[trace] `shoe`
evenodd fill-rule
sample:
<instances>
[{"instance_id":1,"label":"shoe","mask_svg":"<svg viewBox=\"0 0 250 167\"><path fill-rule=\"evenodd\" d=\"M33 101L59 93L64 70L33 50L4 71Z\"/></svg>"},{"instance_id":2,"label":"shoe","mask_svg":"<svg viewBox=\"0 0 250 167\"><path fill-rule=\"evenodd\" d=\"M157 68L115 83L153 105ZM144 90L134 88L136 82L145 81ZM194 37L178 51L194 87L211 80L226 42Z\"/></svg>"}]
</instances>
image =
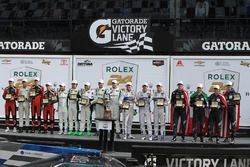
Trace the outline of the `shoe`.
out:
<instances>
[{"instance_id":1,"label":"shoe","mask_svg":"<svg viewBox=\"0 0 250 167\"><path fill-rule=\"evenodd\" d=\"M71 129L67 134L70 135L74 134L73 133Z\"/></svg>"},{"instance_id":2,"label":"shoe","mask_svg":"<svg viewBox=\"0 0 250 167\"><path fill-rule=\"evenodd\" d=\"M135 139L135 137L131 135L129 135L128 138L131 139Z\"/></svg>"},{"instance_id":3,"label":"shoe","mask_svg":"<svg viewBox=\"0 0 250 167\"><path fill-rule=\"evenodd\" d=\"M44 129L43 134L47 134L48 132L48 130L46 129Z\"/></svg>"},{"instance_id":4,"label":"shoe","mask_svg":"<svg viewBox=\"0 0 250 167\"><path fill-rule=\"evenodd\" d=\"M173 137L171 141L172 142L176 142L177 141L176 137Z\"/></svg>"},{"instance_id":5,"label":"shoe","mask_svg":"<svg viewBox=\"0 0 250 167\"><path fill-rule=\"evenodd\" d=\"M220 144L220 142L219 138L216 138L216 143L219 144Z\"/></svg>"},{"instance_id":6,"label":"shoe","mask_svg":"<svg viewBox=\"0 0 250 167\"><path fill-rule=\"evenodd\" d=\"M204 138L202 136L200 139L201 144L202 143L204 142Z\"/></svg>"},{"instance_id":7,"label":"shoe","mask_svg":"<svg viewBox=\"0 0 250 167\"><path fill-rule=\"evenodd\" d=\"M38 129L38 133L41 133L41 127L39 125Z\"/></svg>"},{"instance_id":8,"label":"shoe","mask_svg":"<svg viewBox=\"0 0 250 167\"><path fill-rule=\"evenodd\" d=\"M95 136L99 136L99 132L97 132L93 135Z\"/></svg>"},{"instance_id":9,"label":"shoe","mask_svg":"<svg viewBox=\"0 0 250 167\"><path fill-rule=\"evenodd\" d=\"M127 140L127 135L125 134L126 135L122 138L125 140Z\"/></svg>"},{"instance_id":10,"label":"shoe","mask_svg":"<svg viewBox=\"0 0 250 167\"><path fill-rule=\"evenodd\" d=\"M225 138L223 142L225 143L229 143L229 139L227 138Z\"/></svg>"},{"instance_id":11,"label":"shoe","mask_svg":"<svg viewBox=\"0 0 250 167\"><path fill-rule=\"evenodd\" d=\"M35 128L33 127L30 133L35 133Z\"/></svg>"},{"instance_id":12,"label":"shoe","mask_svg":"<svg viewBox=\"0 0 250 167\"><path fill-rule=\"evenodd\" d=\"M79 131L77 135L79 136L83 136L83 132L81 131Z\"/></svg>"},{"instance_id":13,"label":"shoe","mask_svg":"<svg viewBox=\"0 0 250 167\"><path fill-rule=\"evenodd\" d=\"M61 129L58 134L58 135L62 135L63 133L63 131Z\"/></svg>"},{"instance_id":14,"label":"shoe","mask_svg":"<svg viewBox=\"0 0 250 167\"><path fill-rule=\"evenodd\" d=\"M235 142L234 138L231 138L230 143L230 144L234 144Z\"/></svg>"},{"instance_id":15,"label":"shoe","mask_svg":"<svg viewBox=\"0 0 250 167\"><path fill-rule=\"evenodd\" d=\"M116 136L117 139L121 139L121 137L119 133L117 133Z\"/></svg>"},{"instance_id":16,"label":"shoe","mask_svg":"<svg viewBox=\"0 0 250 167\"><path fill-rule=\"evenodd\" d=\"M181 141L184 142L185 142L185 138L183 136Z\"/></svg>"},{"instance_id":17,"label":"shoe","mask_svg":"<svg viewBox=\"0 0 250 167\"><path fill-rule=\"evenodd\" d=\"M164 135L161 135L160 140L163 141L164 139Z\"/></svg>"},{"instance_id":18,"label":"shoe","mask_svg":"<svg viewBox=\"0 0 250 167\"><path fill-rule=\"evenodd\" d=\"M64 131L64 133L62 134L67 135L68 133L68 131Z\"/></svg>"},{"instance_id":19,"label":"shoe","mask_svg":"<svg viewBox=\"0 0 250 167\"><path fill-rule=\"evenodd\" d=\"M198 142L197 141L197 139L195 138L191 141L194 143Z\"/></svg>"},{"instance_id":20,"label":"shoe","mask_svg":"<svg viewBox=\"0 0 250 167\"><path fill-rule=\"evenodd\" d=\"M16 127L13 128L13 133L16 133L17 131Z\"/></svg>"},{"instance_id":21,"label":"shoe","mask_svg":"<svg viewBox=\"0 0 250 167\"><path fill-rule=\"evenodd\" d=\"M28 128L29 127L25 127L25 132L28 133L29 133Z\"/></svg>"},{"instance_id":22,"label":"shoe","mask_svg":"<svg viewBox=\"0 0 250 167\"><path fill-rule=\"evenodd\" d=\"M6 127L5 132L9 132L9 127Z\"/></svg>"},{"instance_id":23,"label":"shoe","mask_svg":"<svg viewBox=\"0 0 250 167\"><path fill-rule=\"evenodd\" d=\"M141 139L141 140L145 140L146 138L144 135Z\"/></svg>"},{"instance_id":24,"label":"shoe","mask_svg":"<svg viewBox=\"0 0 250 167\"><path fill-rule=\"evenodd\" d=\"M153 139L152 135L151 137L150 135L149 140L152 141Z\"/></svg>"},{"instance_id":25,"label":"shoe","mask_svg":"<svg viewBox=\"0 0 250 167\"><path fill-rule=\"evenodd\" d=\"M158 136L154 136L153 140L158 140Z\"/></svg>"},{"instance_id":26,"label":"shoe","mask_svg":"<svg viewBox=\"0 0 250 167\"><path fill-rule=\"evenodd\" d=\"M21 127L19 127L18 133L22 133L23 132L23 128Z\"/></svg>"},{"instance_id":27,"label":"shoe","mask_svg":"<svg viewBox=\"0 0 250 167\"><path fill-rule=\"evenodd\" d=\"M75 130L74 135L78 135L78 133L80 132L76 131Z\"/></svg>"},{"instance_id":28,"label":"shoe","mask_svg":"<svg viewBox=\"0 0 250 167\"><path fill-rule=\"evenodd\" d=\"M206 141L209 143L213 143L213 139L211 137Z\"/></svg>"},{"instance_id":29,"label":"shoe","mask_svg":"<svg viewBox=\"0 0 250 167\"><path fill-rule=\"evenodd\" d=\"M52 130L50 130L50 134L54 134L54 131Z\"/></svg>"},{"instance_id":30,"label":"shoe","mask_svg":"<svg viewBox=\"0 0 250 167\"><path fill-rule=\"evenodd\" d=\"M87 132L87 136L91 136L91 133L88 129Z\"/></svg>"}]
</instances>

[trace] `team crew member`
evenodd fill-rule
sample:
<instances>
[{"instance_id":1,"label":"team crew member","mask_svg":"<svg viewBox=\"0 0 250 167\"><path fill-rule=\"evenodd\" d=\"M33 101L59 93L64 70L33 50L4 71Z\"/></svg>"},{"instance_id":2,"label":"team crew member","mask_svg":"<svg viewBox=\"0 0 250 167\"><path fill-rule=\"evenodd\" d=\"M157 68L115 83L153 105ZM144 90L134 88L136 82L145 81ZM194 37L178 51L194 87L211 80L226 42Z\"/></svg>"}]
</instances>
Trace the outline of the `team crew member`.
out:
<instances>
[{"instance_id":1,"label":"team crew member","mask_svg":"<svg viewBox=\"0 0 250 167\"><path fill-rule=\"evenodd\" d=\"M31 87L29 95L31 99L31 105L32 123L32 128L31 133L34 133L35 131L35 126L36 122L35 118L37 115L38 131L40 134L41 130L41 113L42 101L42 97L44 93L44 87L39 84L40 80L39 78L35 78L34 85Z\"/></svg>"},{"instance_id":2,"label":"team crew member","mask_svg":"<svg viewBox=\"0 0 250 167\"><path fill-rule=\"evenodd\" d=\"M156 86L156 91L155 91L153 96L154 106L154 114L153 112L154 118L154 140L158 140L158 136L159 132L158 133L159 125L159 121L160 123L160 130L161 140L164 140L165 130L165 106L167 106L169 101L166 93L164 92L162 87L163 87L162 83L158 83Z\"/></svg>"},{"instance_id":3,"label":"team crew member","mask_svg":"<svg viewBox=\"0 0 250 167\"><path fill-rule=\"evenodd\" d=\"M19 89L18 92L18 96L17 100L19 105L18 107L19 115L19 133L22 133L23 131L23 122L24 122L23 118L25 117L25 127L26 133L28 133L29 121L29 108L30 110L29 101L29 89L27 85L27 79L23 79L22 81L22 85Z\"/></svg>"},{"instance_id":4,"label":"team crew member","mask_svg":"<svg viewBox=\"0 0 250 167\"><path fill-rule=\"evenodd\" d=\"M95 104L95 117L96 119L100 119L104 118L104 111L105 109L104 98L106 91L104 87L104 81L102 79L98 81L98 89L97 87L94 95L94 101L93 99L92 104ZM99 131L98 126L99 126L98 124L98 120L95 120L97 132L97 135Z\"/></svg>"},{"instance_id":5,"label":"team crew member","mask_svg":"<svg viewBox=\"0 0 250 167\"><path fill-rule=\"evenodd\" d=\"M151 119L150 102L152 97L151 93L148 89L148 83L144 83L142 86L142 90L137 93L136 102L136 104L139 108L139 117L141 133L143 137L142 136L142 140L145 140L146 138L145 121L145 119L147 123L147 127L149 140L152 140L152 130Z\"/></svg>"},{"instance_id":6,"label":"team crew member","mask_svg":"<svg viewBox=\"0 0 250 167\"><path fill-rule=\"evenodd\" d=\"M177 129L178 125L179 117L181 118L182 134L182 139L183 143L185 141L186 125L186 109L188 106L188 95L186 91L184 90L183 81L179 81L177 84L177 86L178 88L172 92L171 99L171 104L173 107L173 137L172 142L174 142L176 141L177 133Z\"/></svg>"},{"instance_id":7,"label":"team crew member","mask_svg":"<svg viewBox=\"0 0 250 167\"><path fill-rule=\"evenodd\" d=\"M208 141L211 142L213 142L213 139L212 139L214 135L213 131L214 129L214 124L215 122L216 136L216 143L220 143L219 138L220 138L221 130L221 124L222 112L227 106L226 101L223 95L221 94L220 93L220 89L219 85L214 85L214 93L210 95L208 100L209 104L210 111L209 118L209 137Z\"/></svg>"},{"instance_id":8,"label":"team crew member","mask_svg":"<svg viewBox=\"0 0 250 167\"><path fill-rule=\"evenodd\" d=\"M52 89L52 85L49 81L47 84L46 82L46 91L44 92L43 99L43 104L44 106L43 111L44 129L44 133L47 133L48 129L48 114L50 118L50 133L53 134L54 122L54 103L58 102L57 101L57 97L56 92Z\"/></svg>"},{"instance_id":9,"label":"team crew member","mask_svg":"<svg viewBox=\"0 0 250 167\"><path fill-rule=\"evenodd\" d=\"M200 141L203 142L204 142L204 138L205 118L205 107L207 106L208 98L207 94L204 92L203 91L203 86L202 84L198 84L197 87L197 91L193 93L191 97L190 98L190 106L194 107L193 108L193 135L194 139L193 142L196 142L197 138L197 131L198 121L200 124Z\"/></svg>"},{"instance_id":10,"label":"team crew member","mask_svg":"<svg viewBox=\"0 0 250 167\"><path fill-rule=\"evenodd\" d=\"M121 138L120 135L121 130L120 129L120 114L119 103L119 99L121 95L121 90L119 89L117 80L112 80L112 85L110 89L109 88L110 100L110 108L112 112L112 119L113 119L117 120L115 122L116 134L116 138L120 139Z\"/></svg>"},{"instance_id":11,"label":"team crew member","mask_svg":"<svg viewBox=\"0 0 250 167\"><path fill-rule=\"evenodd\" d=\"M135 139L134 138L131 134L132 123L134 114L135 110L134 112L135 95L133 91L132 90L132 84L131 82L127 82L126 84L126 88L122 93L121 97L119 101L119 105L120 104L123 111L123 124L125 136L124 135L124 140L127 140L127 138L131 139Z\"/></svg>"},{"instance_id":12,"label":"team crew member","mask_svg":"<svg viewBox=\"0 0 250 167\"><path fill-rule=\"evenodd\" d=\"M91 115L90 108L90 98L91 100L93 96L93 92L91 90L91 86L89 82L86 82L84 85L84 89L81 89L81 93L80 91L81 96L81 100L79 102L80 106L81 104L80 120L80 130L78 134L79 136L83 136L83 132L85 131L85 127L86 121L87 119L87 136L90 136L91 134L91 126L90 113Z\"/></svg>"},{"instance_id":13,"label":"team crew member","mask_svg":"<svg viewBox=\"0 0 250 167\"><path fill-rule=\"evenodd\" d=\"M233 144L234 142L236 130L236 105L239 105L240 103L240 98L241 98L239 93L235 92L235 91L232 86L234 84L230 81L229 80L226 84L226 93L225 91L224 96L227 102L228 108L227 107L228 119L228 132L232 134L230 134L231 139L230 142L231 143ZM229 142L228 137L228 135L224 141L225 142ZM230 124L231 126L231 133L230 131Z\"/></svg>"},{"instance_id":14,"label":"team crew member","mask_svg":"<svg viewBox=\"0 0 250 167\"><path fill-rule=\"evenodd\" d=\"M67 99L68 93L65 88L66 86L66 84L65 83L61 83L59 86L60 86L58 93L57 92L58 98L58 109L59 125L59 130L60 128L59 133L60 135L65 134L69 133L68 132L68 101ZM64 123L64 127L63 125Z\"/></svg>"},{"instance_id":15,"label":"team crew member","mask_svg":"<svg viewBox=\"0 0 250 167\"><path fill-rule=\"evenodd\" d=\"M5 108L6 124L6 128L5 132L9 132L9 123L10 113L12 114L13 122L13 127L14 125L13 132L16 132L16 122L17 124L16 117L16 99L18 96L18 90L14 85L14 79L12 78L10 78L8 82L9 86L5 88L2 96L5 101Z\"/></svg>"},{"instance_id":16,"label":"team crew member","mask_svg":"<svg viewBox=\"0 0 250 167\"><path fill-rule=\"evenodd\" d=\"M78 116L79 108L78 99L80 98L80 94L77 88L78 84L79 83L75 80L73 80L71 84L71 88L69 89L68 96L68 103L69 107L68 110L69 126L69 130L68 135L72 135L73 133L73 126L75 123L75 131L74 135L78 135L79 125Z\"/></svg>"}]
</instances>

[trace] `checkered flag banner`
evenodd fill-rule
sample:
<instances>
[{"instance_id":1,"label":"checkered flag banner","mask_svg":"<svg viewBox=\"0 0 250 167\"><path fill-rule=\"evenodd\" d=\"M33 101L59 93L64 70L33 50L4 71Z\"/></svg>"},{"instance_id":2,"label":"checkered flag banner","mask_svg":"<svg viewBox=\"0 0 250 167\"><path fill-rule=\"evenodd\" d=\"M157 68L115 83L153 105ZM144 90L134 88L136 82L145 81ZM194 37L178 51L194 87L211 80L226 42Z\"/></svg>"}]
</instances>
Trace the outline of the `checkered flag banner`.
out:
<instances>
[{"instance_id":1,"label":"checkered flag banner","mask_svg":"<svg viewBox=\"0 0 250 167\"><path fill-rule=\"evenodd\" d=\"M119 48L129 53L135 53L141 50L146 50L153 51L152 42L152 38L148 36L146 36L147 34L148 33L144 33L140 35L138 40L135 40L135 39L131 41L123 43L121 43L113 44L116 46L109 46L105 48Z\"/></svg>"}]
</instances>

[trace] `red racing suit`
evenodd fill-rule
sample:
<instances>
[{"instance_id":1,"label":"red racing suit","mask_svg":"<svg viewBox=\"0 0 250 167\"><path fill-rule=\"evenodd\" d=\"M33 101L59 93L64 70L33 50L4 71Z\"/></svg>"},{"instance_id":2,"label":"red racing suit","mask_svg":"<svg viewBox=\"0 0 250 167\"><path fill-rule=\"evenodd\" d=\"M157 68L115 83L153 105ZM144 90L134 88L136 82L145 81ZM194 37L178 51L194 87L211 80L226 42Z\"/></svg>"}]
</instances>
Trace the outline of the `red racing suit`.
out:
<instances>
[{"instance_id":1,"label":"red racing suit","mask_svg":"<svg viewBox=\"0 0 250 167\"><path fill-rule=\"evenodd\" d=\"M18 96L18 89L15 87L9 87L9 86L5 88L4 91L3 95L2 95L4 100L6 101L5 106L6 125L6 127L9 127L9 123L10 113L12 114L13 121L13 125L15 128L17 123L16 118L16 100Z\"/></svg>"},{"instance_id":2,"label":"red racing suit","mask_svg":"<svg viewBox=\"0 0 250 167\"><path fill-rule=\"evenodd\" d=\"M31 107L32 123L32 127L34 128L36 123L35 118L37 114L37 118L38 126L40 129L41 123L41 111L42 101L42 97L44 93L44 87L40 85L36 86L38 85L33 85L31 88L30 92L31 102ZM33 91L35 92L35 96L32 96L31 93Z\"/></svg>"},{"instance_id":3,"label":"red racing suit","mask_svg":"<svg viewBox=\"0 0 250 167\"><path fill-rule=\"evenodd\" d=\"M44 130L47 130L48 128L48 116L49 114L50 122L50 129L53 129L54 127L54 103L58 102L57 101L57 95L55 91L53 90L47 90L44 92L43 99L43 106L44 104L43 112L44 116L43 114L44 126Z\"/></svg>"}]
</instances>

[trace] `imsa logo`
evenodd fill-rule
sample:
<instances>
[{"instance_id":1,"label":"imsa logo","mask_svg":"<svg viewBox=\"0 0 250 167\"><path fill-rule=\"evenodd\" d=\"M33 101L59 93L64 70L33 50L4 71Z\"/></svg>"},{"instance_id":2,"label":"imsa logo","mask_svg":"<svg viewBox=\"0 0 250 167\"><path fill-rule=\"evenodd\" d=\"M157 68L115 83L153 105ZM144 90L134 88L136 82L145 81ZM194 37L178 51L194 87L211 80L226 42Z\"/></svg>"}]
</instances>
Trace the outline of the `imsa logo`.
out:
<instances>
[{"instance_id":1,"label":"imsa logo","mask_svg":"<svg viewBox=\"0 0 250 167\"><path fill-rule=\"evenodd\" d=\"M141 19L137 18L139 19L101 19L94 21L90 27L89 32L89 33L91 40L97 45L101 47L106 48L121 49L129 53L135 53L141 50L144 50L153 51L152 42L152 38L149 29L149 19Z\"/></svg>"}]
</instances>

